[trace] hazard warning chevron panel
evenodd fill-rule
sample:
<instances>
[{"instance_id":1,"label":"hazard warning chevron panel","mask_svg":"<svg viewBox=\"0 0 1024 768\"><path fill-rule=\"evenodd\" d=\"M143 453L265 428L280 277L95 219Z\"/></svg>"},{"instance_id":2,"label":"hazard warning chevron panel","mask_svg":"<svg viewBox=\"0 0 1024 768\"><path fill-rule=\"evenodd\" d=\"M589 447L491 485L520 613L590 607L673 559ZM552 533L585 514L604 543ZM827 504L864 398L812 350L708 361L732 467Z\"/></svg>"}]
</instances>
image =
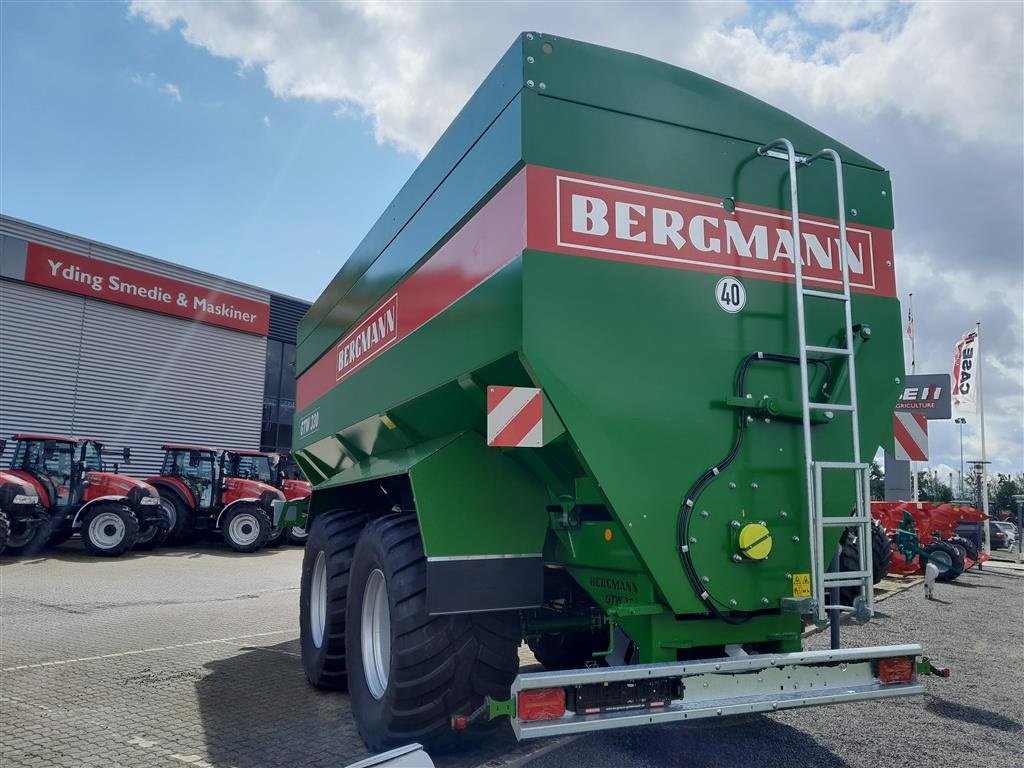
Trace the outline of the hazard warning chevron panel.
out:
<instances>
[{"instance_id":1,"label":"hazard warning chevron panel","mask_svg":"<svg viewBox=\"0 0 1024 768\"><path fill-rule=\"evenodd\" d=\"M487 386L487 442L490 447L541 447L543 443L543 396L540 388L500 386Z\"/></svg>"},{"instance_id":2,"label":"hazard warning chevron panel","mask_svg":"<svg viewBox=\"0 0 1024 768\"><path fill-rule=\"evenodd\" d=\"M909 412L894 412L895 458L899 460L924 461L928 460L928 421L925 415Z\"/></svg>"}]
</instances>

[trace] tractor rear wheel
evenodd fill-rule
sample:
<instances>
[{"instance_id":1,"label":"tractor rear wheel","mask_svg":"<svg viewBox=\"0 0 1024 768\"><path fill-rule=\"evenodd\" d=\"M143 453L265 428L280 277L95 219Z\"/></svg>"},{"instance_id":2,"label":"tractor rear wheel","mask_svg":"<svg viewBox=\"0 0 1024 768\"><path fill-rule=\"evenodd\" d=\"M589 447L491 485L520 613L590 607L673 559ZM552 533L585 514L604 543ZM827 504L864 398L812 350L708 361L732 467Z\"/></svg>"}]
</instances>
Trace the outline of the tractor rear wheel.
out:
<instances>
[{"instance_id":1,"label":"tractor rear wheel","mask_svg":"<svg viewBox=\"0 0 1024 768\"><path fill-rule=\"evenodd\" d=\"M162 489L157 489L160 496L160 505L168 521L168 535L165 543L173 543L183 539L192 528L193 516L193 510L173 492Z\"/></svg>"},{"instance_id":2,"label":"tractor rear wheel","mask_svg":"<svg viewBox=\"0 0 1024 768\"><path fill-rule=\"evenodd\" d=\"M113 503L102 503L90 508L82 517L81 537L86 548L95 556L112 557L119 556L128 550L136 543L139 532L139 524L135 515L129 508Z\"/></svg>"},{"instance_id":3,"label":"tractor rear wheel","mask_svg":"<svg viewBox=\"0 0 1024 768\"><path fill-rule=\"evenodd\" d=\"M364 530L353 553L347 602L345 639L349 692L357 728L370 751L380 751L415 740L434 747L457 738L450 725L452 716L470 714L484 703L486 696L506 701L519 664L517 648L521 637L518 615L515 611L430 616L426 607L426 563L417 518L403 513L374 520Z\"/></svg>"},{"instance_id":4,"label":"tractor rear wheel","mask_svg":"<svg viewBox=\"0 0 1024 768\"><path fill-rule=\"evenodd\" d=\"M238 552L249 553L256 551L265 545L271 533L272 525L271 520L264 511L254 504L248 503L239 503L226 513L221 523L222 536L227 545Z\"/></svg>"},{"instance_id":5,"label":"tractor rear wheel","mask_svg":"<svg viewBox=\"0 0 1024 768\"><path fill-rule=\"evenodd\" d=\"M10 529L7 539L6 548L0 547L0 549L10 555L35 554L47 544L49 517L45 511L37 506L33 519L15 518L9 521Z\"/></svg>"},{"instance_id":6,"label":"tractor rear wheel","mask_svg":"<svg viewBox=\"0 0 1024 768\"><path fill-rule=\"evenodd\" d=\"M964 572L964 561L960 552L951 544L945 541L937 541L922 548L927 555L928 559L922 558L922 572L929 561L933 562L939 570L938 581L952 581Z\"/></svg>"},{"instance_id":7,"label":"tractor rear wheel","mask_svg":"<svg viewBox=\"0 0 1024 768\"><path fill-rule=\"evenodd\" d=\"M366 514L359 510L336 510L321 514L313 521L304 553L300 585L300 641L304 671L309 682L317 688L345 690L347 684L345 637L349 576L353 552L360 535L368 520Z\"/></svg>"}]
</instances>

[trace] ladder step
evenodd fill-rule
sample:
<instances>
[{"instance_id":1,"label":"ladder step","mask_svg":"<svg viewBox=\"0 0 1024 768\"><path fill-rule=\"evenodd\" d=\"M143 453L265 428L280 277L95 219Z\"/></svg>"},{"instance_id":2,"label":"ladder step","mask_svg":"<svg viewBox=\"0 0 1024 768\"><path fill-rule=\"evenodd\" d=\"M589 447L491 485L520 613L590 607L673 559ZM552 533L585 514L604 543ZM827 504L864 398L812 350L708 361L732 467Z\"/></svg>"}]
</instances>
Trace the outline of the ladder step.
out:
<instances>
[{"instance_id":1,"label":"ladder step","mask_svg":"<svg viewBox=\"0 0 1024 768\"><path fill-rule=\"evenodd\" d=\"M833 404L827 403L809 402L809 408L813 410L832 411L850 412L854 410L853 406L849 404Z\"/></svg>"},{"instance_id":2,"label":"ladder step","mask_svg":"<svg viewBox=\"0 0 1024 768\"><path fill-rule=\"evenodd\" d=\"M865 587L867 582L865 579L849 579L847 580L841 580L823 581L823 589L829 589L835 587Z\"/></svg>"},{"instance_id":3,"label":"ladder step","mask_svg":"<svg viewBox=\"0 0 1024 768\"><path fill-rule=\"evenodd\" d=\"M867 571L842 571L824 574L823 583L827 585L834 586L836 581L851 581L855 584L862 582L865 578L872 578L872 574Z\"/></svg>"},{"instance_id":4,"label":"ladder step","mask_svg":"<svg viewBox=\"0 0 1024 768\"><path fill-rule=\"evenodd\" d=\"M845 348L839 348L820 346L809 345L804 347L807 352L845 356L852 356L852 351Z\"/></svg>"},{"instance_id":5,"label":"ladder step","mask_svg":"<svg viewBox=\"0 0 1024 768\"><path fill-rule=\"evenodd\" d=\"M872 524L872 517L863 517L851 516L849 517L821 517L821 526L828 527L866 526Z\"/></svg>"},{"instance_id":6,"label":"ladder step","mask_svg":"<svg viewBox=\"0 0 1024 768\"><path fill-rule=\"evenodd\" d=\"M851 462L821 461L817 461L813 464L824 469L839 469L862 470L868 469L870 465L865 463Z\"/></svg>"},{"instance_id":7,"label":"ladder step","mask_svg":"<svg viewBox=\"0 0 1024 768\"><path fill-rule=\"evenodd\" d=\"M850 297L847 293L839 292L825 291L805 288L802 293L806 296L810 296L843 301L849 301Z\"/></svg>"}]
</instances>

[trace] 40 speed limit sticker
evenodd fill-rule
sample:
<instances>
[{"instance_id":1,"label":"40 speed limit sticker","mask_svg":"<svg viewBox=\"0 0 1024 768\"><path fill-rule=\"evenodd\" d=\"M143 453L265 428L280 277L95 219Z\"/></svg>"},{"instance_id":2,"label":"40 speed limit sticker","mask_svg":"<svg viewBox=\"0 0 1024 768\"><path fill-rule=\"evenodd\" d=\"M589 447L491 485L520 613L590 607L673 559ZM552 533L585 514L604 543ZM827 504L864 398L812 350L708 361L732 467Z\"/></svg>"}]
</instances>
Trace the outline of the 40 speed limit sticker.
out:
<instances>
[{"instance_id":1,"label":"40 speed limit sticker","mask_svg":"<svg viewBox=\"0 0 1024 768\"><path fill-rule=\"evenodd\" d=\"M718 281L715 290L715 297L721 309L729 313L737 313L745 307L746 297L745 289L740 281L733 277L725 277Z\"/></svg>"}]
</instances>

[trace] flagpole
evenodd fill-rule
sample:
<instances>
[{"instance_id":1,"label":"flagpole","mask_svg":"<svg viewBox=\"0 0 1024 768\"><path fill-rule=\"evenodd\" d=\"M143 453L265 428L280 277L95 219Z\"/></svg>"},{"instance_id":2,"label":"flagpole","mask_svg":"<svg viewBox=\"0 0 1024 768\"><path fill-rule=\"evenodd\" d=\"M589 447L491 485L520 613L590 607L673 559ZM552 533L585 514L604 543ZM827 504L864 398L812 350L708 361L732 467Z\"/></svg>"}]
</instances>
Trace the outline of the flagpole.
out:
<instances>
[{"instance_id":1,"label":"flagpole","mask_svg":"<svg viewBox=\"0 0 1024 768\"><path fill-rule=\"evenodd\" d=\"M916 345L914 328L913 301L913 293L909 293L908 329L911 343L911 374L916 375ZM915 462L911 460L910 465L912 484L912 499L915 503L919 501L919 490L918 475Z\"/></svg>"},{"instance_id":2,"label":"flagpole","mask_svg":"<svg viewBox=\"0 0 1024 768\"><path fill-rule=\"evenodd\" d=\"M989 512L989 499L987 483L987 464L983 391L980 320L976 323L977 343L975 360L978 388L978 394L977 398L980 421L981 451L982 464L980 478L982 485L982 493L983 513L987 516ZM984 532L985 550L991 553L991 535L989 522L983 524Z\"/></svg>"}]
</instances>

